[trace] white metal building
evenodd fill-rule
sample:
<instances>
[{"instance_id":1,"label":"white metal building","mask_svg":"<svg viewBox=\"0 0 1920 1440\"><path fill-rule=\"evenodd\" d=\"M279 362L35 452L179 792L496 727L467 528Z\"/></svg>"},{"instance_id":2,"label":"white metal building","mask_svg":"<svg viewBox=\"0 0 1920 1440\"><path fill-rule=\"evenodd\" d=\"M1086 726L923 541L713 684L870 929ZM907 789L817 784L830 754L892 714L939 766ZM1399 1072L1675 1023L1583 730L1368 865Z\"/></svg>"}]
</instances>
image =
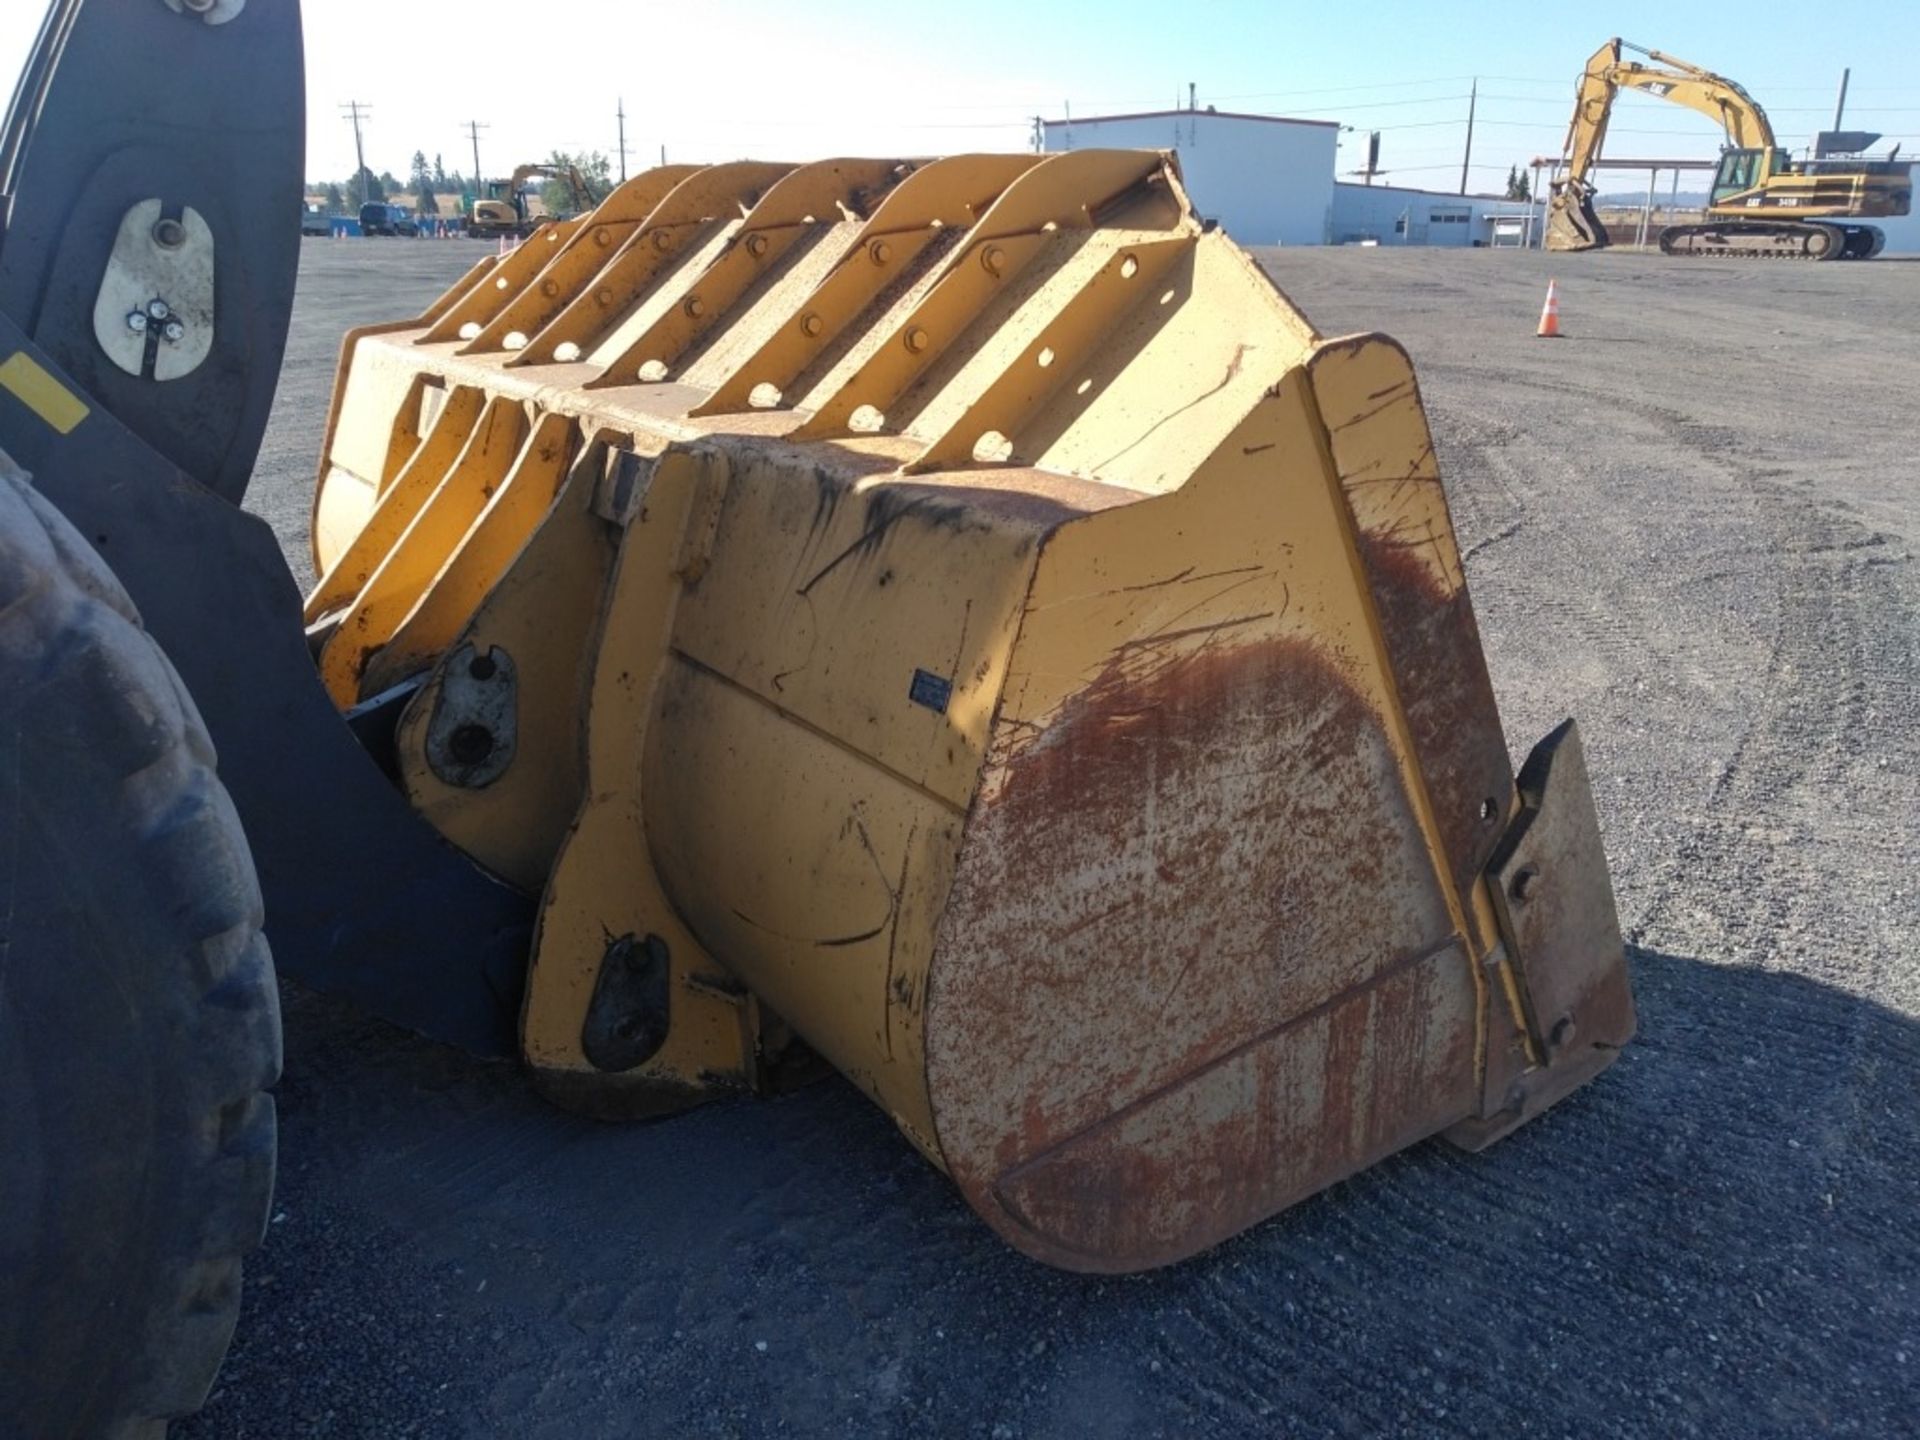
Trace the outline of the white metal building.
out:
<instances>
[{"instance_id":1,"label":"white metal building","mask_svg":"<svg viewBox=\"0 0 1920 1440\"><path fill-rule=\"evenodd\" d=\"M1516 242L1509 232L1523 229L1537 236L1538 207L1490 195L1461 195L1391 186L1339 183L1334 186L1331 243L1339 244L1374 242L1383 245L1483 246Z\"/></svg>"},{"instance_id":2,"label":"white metal building","mask_svg":"<svg viewBox=\"0 0 1920 1440\"><path fill-rule=\"evenodd\" d=\"M1046 152L1096 148L1174 149L1197 212L1218 224L1243 245L1322 245L1331 237L1337 123L1185 109L1041 122Z\"/></svg>"}]
</instances>

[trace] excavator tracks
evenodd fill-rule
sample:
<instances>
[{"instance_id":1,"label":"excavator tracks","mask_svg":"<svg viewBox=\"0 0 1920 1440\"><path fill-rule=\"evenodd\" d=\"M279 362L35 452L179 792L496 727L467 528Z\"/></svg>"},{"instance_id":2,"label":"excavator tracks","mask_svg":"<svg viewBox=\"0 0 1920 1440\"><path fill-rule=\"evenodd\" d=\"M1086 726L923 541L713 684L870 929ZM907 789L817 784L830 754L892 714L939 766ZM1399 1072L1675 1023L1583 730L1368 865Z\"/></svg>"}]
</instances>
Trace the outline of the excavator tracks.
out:
<instances>
[{"instance_id":1,"label":"excavator tracks","mask_svg":"<svg viewBox=\"0 0 1920 1440\"><path fill-rule=\"evenodd\" d=\"M1878 255L1885 245L1884 232L1873 226L1842 224L1756 221L1752 222L1673 226L1662 231L1659 240L1661 252L1670 256L1746 259L1780 259L1826 261L1868 259Z\"/></svg>"}]
</instances>

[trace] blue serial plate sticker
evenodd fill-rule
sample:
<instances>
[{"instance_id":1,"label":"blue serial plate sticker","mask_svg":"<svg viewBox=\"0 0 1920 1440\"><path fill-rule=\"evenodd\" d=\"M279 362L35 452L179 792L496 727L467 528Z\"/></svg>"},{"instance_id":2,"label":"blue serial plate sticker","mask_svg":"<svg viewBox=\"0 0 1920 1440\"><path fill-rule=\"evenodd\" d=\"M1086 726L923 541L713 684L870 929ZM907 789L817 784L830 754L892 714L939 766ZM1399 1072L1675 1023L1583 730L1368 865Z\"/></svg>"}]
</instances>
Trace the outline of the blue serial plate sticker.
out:
<instances>
[{"instance_id":1,"label":"blue serial plate sticker","mask_svg":"<svg viewBox=\"0 0 1920 1440\"><path fill-rule=\"evenodd\" d=\"M923 669L916 669L909 690L909 697L911 702L942 714L946 713L951 697L953 685L949 679Z\"/></svg>"}]
</instances>

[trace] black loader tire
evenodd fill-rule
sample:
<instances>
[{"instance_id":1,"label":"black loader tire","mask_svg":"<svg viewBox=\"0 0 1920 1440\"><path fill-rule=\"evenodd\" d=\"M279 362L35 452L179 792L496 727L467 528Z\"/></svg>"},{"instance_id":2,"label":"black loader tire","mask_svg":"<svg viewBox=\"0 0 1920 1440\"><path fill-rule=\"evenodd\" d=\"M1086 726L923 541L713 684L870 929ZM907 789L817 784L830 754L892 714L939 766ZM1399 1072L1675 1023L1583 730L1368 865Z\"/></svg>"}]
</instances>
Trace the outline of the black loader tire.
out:
<instances>
[{"instance_id":1,"label":"black loader tire","mask_svg":"<svg viewBox=\"0 0 1920 1440\"><path fill-rule=\"evenodd\" d=\"M0 1437L163 1437L167 1420L203 1403L237 1321L241 1256L259 1243L268 1217L275 1163L274 1084L281 1060L278 996L252 860L199 713L112 574L83 538L0 456Z\"/></svg>"}]
</instances>

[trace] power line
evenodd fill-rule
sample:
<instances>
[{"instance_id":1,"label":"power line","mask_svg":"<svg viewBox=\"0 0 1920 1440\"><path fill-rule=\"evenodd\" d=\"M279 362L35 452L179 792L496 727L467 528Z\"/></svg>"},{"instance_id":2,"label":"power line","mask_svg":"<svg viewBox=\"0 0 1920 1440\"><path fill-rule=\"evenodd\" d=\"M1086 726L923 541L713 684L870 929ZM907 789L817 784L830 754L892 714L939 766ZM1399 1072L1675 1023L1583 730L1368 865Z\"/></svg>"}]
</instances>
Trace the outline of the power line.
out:
<instances>
[{"instance_id":1,"label":"power line","mask_svg":"<svg viewBox=\"0 0 1920 1440\"><path fill-rule=\"evenodd\" d=\"M1473 82L1477 77L1469 75L1371 83L1357 85L1298 89L1273 92L1245 92L1215 98L1231 99L1286 98L1292 96L1303 96L1352 93L1360 91L1386 89L1402 89L1414 86L1451 84L1456 85L1462 81Z\"/></svg>"},{"instance_id":2,"label":"power line","mask_svg":"<svg viewBox=\"0 0 1920 1440\"><path fill-rule=\"evenodd\" d=\"M1457 103L1467 100L1470 96L1457 93L1397 100L1377 101L1363 101L1345 105L1316 107L1294 110L1293 114L1306 116L1332 114L1342 114L1357 110L1370 110L1382 108L1401 108L1409 106Z\"/></svg>"},{"instance_id":3,"label":"power line","mask_svg":"<svg viewBox=\"0 0 1920 1440\"><path fill-rule=\"evenodd\" d=\"M1472 82L1475 77L1468 75L1370 83L1357 85L1256 92L1240 92L1209 96L1215 102L1306 97L1353 93L1364 91L1403 89L1416 86L1449 85ZM1164 109L1164 102L1163 98L1122 100L1104 99L1081 102L1086 106L1116 109ZM1434 99L1464 99L1458 93ZM1383 104L1420 102L1416 100L1405 102L1375 102Z\"/></svg>"},{"instance_id":4,"label":"power line","mask_svg":"<svg viewBox=\"0 0 1920 1440\"><path fill-rule=\"evenodd\" d=\"M1436 128L1461 126L1466 122L1458 116L1438 120L1394 123L1385 125L1370 125L1366 127L1369 131L1393 131L1420 128ZM1535 122L1506 122L1481 119L1477 123L1484 125L1531 124Z\"/></svg>"}]
</instances>

